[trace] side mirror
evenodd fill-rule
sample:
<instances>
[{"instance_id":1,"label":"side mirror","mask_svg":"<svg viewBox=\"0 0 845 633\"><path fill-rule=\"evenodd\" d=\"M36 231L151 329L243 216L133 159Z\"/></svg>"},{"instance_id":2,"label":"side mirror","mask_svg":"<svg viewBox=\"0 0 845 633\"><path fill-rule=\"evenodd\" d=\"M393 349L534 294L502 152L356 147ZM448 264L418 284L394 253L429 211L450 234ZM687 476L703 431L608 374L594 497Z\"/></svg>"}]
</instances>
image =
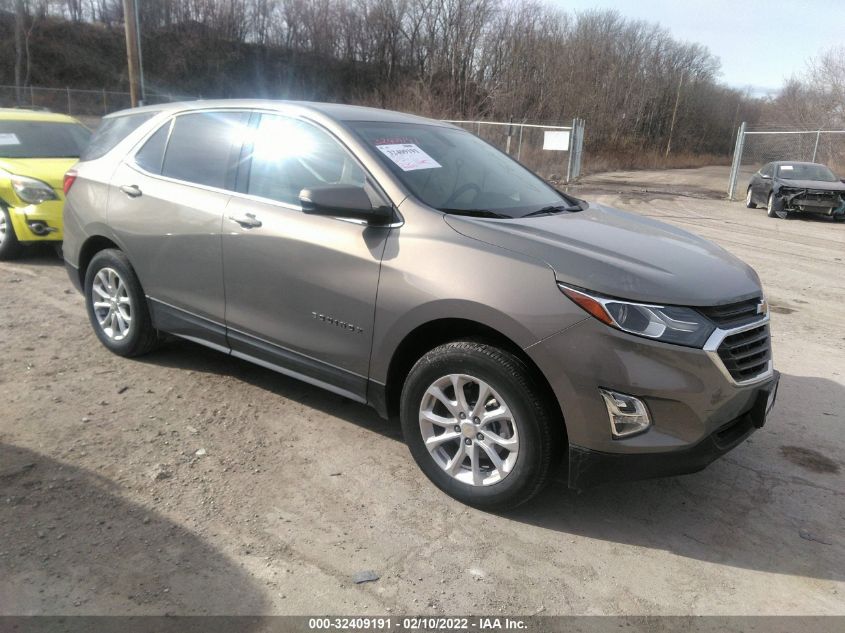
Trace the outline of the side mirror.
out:
<instances>
[{"instance_id":1,"label":"side mirror","mask_svg":"<svg viewBox=\"0 0 845 633\"><path fill-rule=\"evenodd\" d=\"M768 180L772 179L772 176L767 175L763 174L761 174L761 178L763 179L767 179Z\"/></svg>"},{"instance_id":2,"label":"side mirror","mask_svg":"<svg viewBox=\"0 0 845 633\"><path fill-rule=\"evenodd\" d=\"M392 217L392 209L388 206L373 207L372 203L364 188L359 186L338 184L308 188L301 190L299 197L302 210L305 214L352 219L368 221L377 224L384 224L389 222Z\"/></svg>"}]
</instances>

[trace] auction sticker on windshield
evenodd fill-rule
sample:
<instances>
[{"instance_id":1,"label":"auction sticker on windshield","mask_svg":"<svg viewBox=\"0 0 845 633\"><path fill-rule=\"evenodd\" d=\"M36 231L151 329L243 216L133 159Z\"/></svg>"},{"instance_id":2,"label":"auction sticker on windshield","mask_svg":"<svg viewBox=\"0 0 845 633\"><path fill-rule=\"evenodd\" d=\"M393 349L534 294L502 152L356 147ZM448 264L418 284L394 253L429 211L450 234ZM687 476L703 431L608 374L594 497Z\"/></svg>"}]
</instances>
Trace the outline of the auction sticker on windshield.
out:
<instances>
[{"instance_id":1,"label":"auction sticker on windshield","mask_svg":"<svg viewBox=\"0 0 845 633\"><path fill-rule=\"evenodd\" d=\"M412 143L402 143L398 144L384 144L376 145L377 149L387 156L391 160L404 171L439 168L443 167L433 159L418 146Z\"/></svg>"},{"instance_id":2,"label":"auction sticker on windshield","mask_svg":"<svg viewBox=\"0 0 845 633\"><path fill-rule=\"evenodd\" d=\"M12 133L0 133L0 145L20 145L20 141L16 134Z\"/></svg>"}]
</instances>

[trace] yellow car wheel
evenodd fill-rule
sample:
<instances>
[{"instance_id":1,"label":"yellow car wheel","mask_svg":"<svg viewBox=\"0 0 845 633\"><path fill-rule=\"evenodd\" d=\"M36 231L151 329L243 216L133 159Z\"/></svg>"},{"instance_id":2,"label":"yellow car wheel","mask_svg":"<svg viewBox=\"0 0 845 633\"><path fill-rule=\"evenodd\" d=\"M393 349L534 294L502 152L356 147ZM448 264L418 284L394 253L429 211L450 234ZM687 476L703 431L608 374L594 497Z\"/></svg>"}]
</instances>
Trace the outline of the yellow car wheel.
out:
<instances>
[{"instance_id":1,"label":"yellow car wheel","mask_svg":"<svg viewBox=\"0 0 845 633\"><path fill-rule=\"evenodd\" d=\"M21 247L12 225L8 210L5 206L0 205L0 260L7 260L16 258L20 253Z\"/></svg>"}]
</instances>

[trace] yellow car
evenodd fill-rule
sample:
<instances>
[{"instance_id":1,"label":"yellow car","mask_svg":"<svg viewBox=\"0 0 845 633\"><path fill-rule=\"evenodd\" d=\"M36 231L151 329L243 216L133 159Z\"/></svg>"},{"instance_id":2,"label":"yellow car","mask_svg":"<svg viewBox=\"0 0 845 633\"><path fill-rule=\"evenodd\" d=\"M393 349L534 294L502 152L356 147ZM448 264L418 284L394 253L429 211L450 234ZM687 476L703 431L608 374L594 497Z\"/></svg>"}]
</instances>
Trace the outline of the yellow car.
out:
<instances>
[{"instance_id":1,"label":"yellow car","mask_svg":"<svg viewBox=\"0 0 845 633\"><path fill-rule=\"evenodd\" d=\"M11 259L20 254L22 245L39 242L53 242L58 245L62 239L62 209L64 198L63 185L64 175L78 159L89 140L91 132L77 120L69 116L46 112L11 109L0 109L0 260Z\"/></svg>"}]
</instances>

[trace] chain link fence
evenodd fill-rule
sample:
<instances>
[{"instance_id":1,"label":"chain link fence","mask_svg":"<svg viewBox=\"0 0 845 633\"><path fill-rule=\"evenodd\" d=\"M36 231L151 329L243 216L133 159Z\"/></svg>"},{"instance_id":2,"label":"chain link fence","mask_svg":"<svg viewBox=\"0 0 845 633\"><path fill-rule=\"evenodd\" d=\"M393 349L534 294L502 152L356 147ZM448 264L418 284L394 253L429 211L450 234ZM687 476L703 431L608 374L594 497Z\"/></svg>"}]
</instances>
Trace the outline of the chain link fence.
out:
<instances>
[{"instance_id":1,"label":"chain link fence","mask_svg":"<svg viewBox=\"0 0 845 633\"><path fill-rule=\"evenodd\" d=\"M775 161L796 161L822 163L826 165L841 177L845 177L845 130L748 129L747 123L742 123L738 130L727 193L729 199L735 200L738 189L744 195L748 183L754 173L767 163Z\"/></svg>"},{"instance_id":2,"label":"chain link fence","mask_svg":"<svg viewBox=\"0 0 845 633\"><path fill-rule=\"evenodd\" d=\"M507 153L547 180L568 183L577 179L581 173L585 120L576 118L570 126L545 125L505 122L450 120L446 121L464 128ZM120 91L25 86L19 89L13 85L0 85L0 107L16 107L42 109L84 118L89 118L93 121L107 114L129 108L131 104L129 93ZM168 94L147 92L144 99L147 104L162 103L195 98Z\"/></svg>"},{"instance_id":3,"label":"chain link fence","mask_svg":"<svg viewBox=\"0 0 845 633\"><path fill-rule=\"evenodd\" d=\"M131 104L129 93L120 91L61 88L50 88L30 86L20 87L20 93L15 85L0 85L0 107L17 107L43 109L75 116L83 116L100 117L113 112L129 108ZM145 104L163 103L192 98L160 93L146 92Z\"/></svg>"},{"instance_id":4,"label":"chain link fence","mask_svg":"<svg viewBox=\"0 0 845 633\"><path fill-rule=\"evenodd\" d=\"M583 152L583 143L585 123L583 119L574 119L571 126L542 125L505 122L451 120L446 121L469 131L505 152L545 179L560 182L572 182L580 176Z\"/></svg>"}]
</instances>

